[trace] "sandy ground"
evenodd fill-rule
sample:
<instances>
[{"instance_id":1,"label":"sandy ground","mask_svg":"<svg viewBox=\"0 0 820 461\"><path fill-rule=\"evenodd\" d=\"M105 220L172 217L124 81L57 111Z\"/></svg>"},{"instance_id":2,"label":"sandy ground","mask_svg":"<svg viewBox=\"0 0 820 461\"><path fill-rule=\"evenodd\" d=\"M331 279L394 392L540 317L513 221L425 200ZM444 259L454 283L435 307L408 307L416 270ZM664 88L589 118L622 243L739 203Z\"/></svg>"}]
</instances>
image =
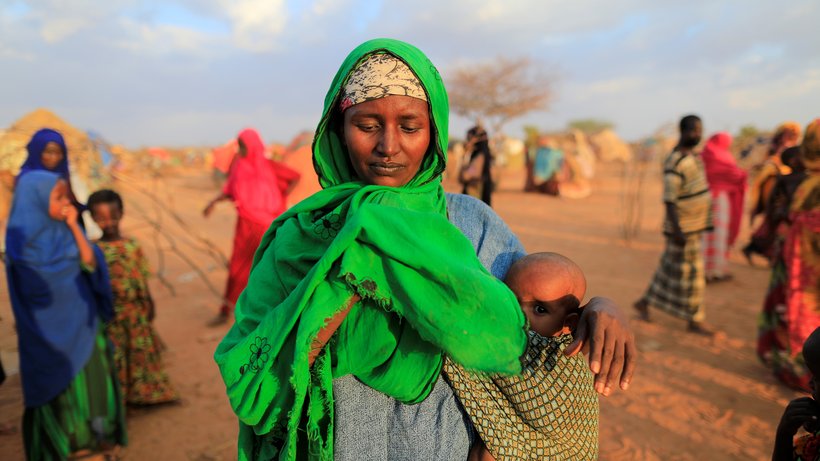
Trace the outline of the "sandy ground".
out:
<instances>
[{"instance_id":1,"label":"sandy ground","mask_svg":"<svg viewBox=\"0 0 820 461\"><path fill-rule=\"evenodd\" d=\"M780 386L758 362L754 353L757 316L768 279L766 269L749 267L738 254L732 255L735 280L707 288L707 320L722 331L717 339L706 339L686 334L683 322L653 311L653 324L632 321L641 353L638 370L631 389L601 400L601 460L761 460L769 458L775 426L786 403L799 394ZM122 451L125 459L199 460L235 460L237 425L211 354L228 327L210 328L205 325L217 312L219 301L195 270L201 270L218 292L223 288L227 270L205 251L199 238L206 239L228 256L233 235L234 211L228 203L220 205L208 221L199 212L217 190L206 173L190 173L159 179L142 176L135 183L119 184L126 201L125 233L135 236L143 243L154 267L173 288L174 293L156 277L151 282L158 309L156 328L169 348L164 356L170 376L184 398L180 404L151 408L130 409L128 418L129 446ZM643 192L644 214L639 235L629 243L619 237L623 219L621 167L609 164L599 169L592 196L574 201L518 192L520 174L507 174L494 198L497 211L518 234L529 251L559 251L580 263L589 281L588 295L606 295L627 310L647 286L662 249L659 176L651 174ZM16 340L4 278L0 285L0 352L9 372L17 370ZM20 425L22 398L19 374L12 374L0 388L0 421ZM0 460L24 459L20 434L0 437ZM178 227L158 206L177 212L190 228ZM155 219L160 214L163 233L157 234L145 218ZM154 192L162 201L154 204L133 185ZM192 261L190 265L175 253L174 247Z\"/></svg>"}]
</instances>

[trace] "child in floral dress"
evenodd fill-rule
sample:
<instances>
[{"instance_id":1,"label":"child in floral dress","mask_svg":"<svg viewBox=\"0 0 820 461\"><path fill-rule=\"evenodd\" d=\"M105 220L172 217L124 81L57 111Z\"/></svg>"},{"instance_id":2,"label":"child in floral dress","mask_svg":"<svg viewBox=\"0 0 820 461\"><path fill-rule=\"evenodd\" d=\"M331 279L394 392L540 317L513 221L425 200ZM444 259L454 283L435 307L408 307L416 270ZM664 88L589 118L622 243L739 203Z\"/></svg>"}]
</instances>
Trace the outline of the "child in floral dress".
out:
<instances>
[{"instance_id":1,"label":"child in floral dress","mask_svg":"<svg viewBox=\"0 0 820 461\"><path fill-rule=\"evenodd\" d=\"M94 220L104 233L97 244L103 251L109 269L115 304L115 318L106 326L106 331L115 347L114 357L125 403L132 405L147 405L178 401L178 395L162 365L160 354L160 344L151 324L155 314L154 303L148 288L149 266L138 242L133 238L122 237L118 227L123 215L123 201L115 191L105 189L93 193L88 199L88 207Z\"/></svg>"}]
</instances>

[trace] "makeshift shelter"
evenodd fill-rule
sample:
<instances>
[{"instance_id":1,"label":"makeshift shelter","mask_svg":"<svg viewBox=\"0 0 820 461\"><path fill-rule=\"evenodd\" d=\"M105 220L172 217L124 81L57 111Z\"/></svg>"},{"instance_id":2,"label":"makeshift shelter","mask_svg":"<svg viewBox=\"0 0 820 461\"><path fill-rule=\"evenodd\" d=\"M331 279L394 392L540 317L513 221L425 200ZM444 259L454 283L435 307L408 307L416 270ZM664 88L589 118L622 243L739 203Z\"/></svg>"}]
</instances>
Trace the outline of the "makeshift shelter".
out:
<instances>
[{"instance_id":1,"label":"makeshift shelter","mask_svg":"<svg viewBox=\"0 0 820 461\"><path fill-rule=\"evenodd\" d=\"M87 182L93 182L101 172L103 163L99 152L86 132L71 125L50 111L40 108L26 115L10 126L0 138L0 171L8 171L16 176L27 155L26 146L34 133L43 128L51 128L61 133L65 140L67 147L72 176L76 176Z\"/></svg>"},{"instance_id":2,"label":"makeshift shelter","mask_svg":"<svg viewBox=\"0 0 820 461\"><path fill-rule=\"evenodd\" d=\"M288 197L288 205L290 206L321 190L317 175L313 166L312 153L312 145L313 133L309 132L302 132L293 138L286 148L280 161L292 169L300 173L301 177L299 182Z\"/></svg>"},{"instance_id":3,"label":"makeshift shelter","mask_svg":"<svg viewBox=\"0 0 820 461\"><path fill-rule=\"evenodd\" d=\"M589 141L597 155L598 159L604 162L615 161L628 162L632 160L633 154L630 145L622 140L612 129L605 129L589 136Z\"/></svg>"},{"instance_id":4,"label":"makeshift shelter","mask_svg":"<svg viewBox=\"0 0 820 461\"><path fill-rule=\"evenodd\" d=\"M211 154L211 162L212 168L223 175L227 175L234 157L237 154L238 144L235 138L221 146L212 149Z\"/></svg>"}]
</instances>

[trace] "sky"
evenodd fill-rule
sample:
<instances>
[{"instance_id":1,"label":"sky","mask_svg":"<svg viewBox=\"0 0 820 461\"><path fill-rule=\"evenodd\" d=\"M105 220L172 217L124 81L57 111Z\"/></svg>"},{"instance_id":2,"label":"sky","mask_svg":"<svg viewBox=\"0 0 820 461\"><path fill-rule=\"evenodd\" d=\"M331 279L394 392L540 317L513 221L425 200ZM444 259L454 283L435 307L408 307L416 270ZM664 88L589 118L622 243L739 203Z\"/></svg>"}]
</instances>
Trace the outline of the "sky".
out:
<instances>
[{"instance_id":1,"label":"sky","mask_svg":"<svg viewBox=\"0 0 820 461\"><path fill-rule=\"evenodd\" d=\"M636 140L690 112L702 116L706 133L724 130L735 132L747 123L767 130L788 119L805 124L820 114L820 4L817 0L764 1L760 0L526 0L417 0L413 1L307 0L0 0L0 127L7 127L34 108L47 107L77 127L98 131L111 142L133 147L222 144L247 126L256 127L268 141L286 142L299 131L315 129L330 81L349 51L368 38L391 37L413 43L429 56L446 80L456 67L488 62L498 57L529 58L553 78L555 98L549 108L510 122L505 128L507 135L522 136L524 124L548 130L562 129L571 119L596 118L611 121L622 138ZM452 115L450 136L461 137L471 121Z\"/></svg>"}]
</instances>

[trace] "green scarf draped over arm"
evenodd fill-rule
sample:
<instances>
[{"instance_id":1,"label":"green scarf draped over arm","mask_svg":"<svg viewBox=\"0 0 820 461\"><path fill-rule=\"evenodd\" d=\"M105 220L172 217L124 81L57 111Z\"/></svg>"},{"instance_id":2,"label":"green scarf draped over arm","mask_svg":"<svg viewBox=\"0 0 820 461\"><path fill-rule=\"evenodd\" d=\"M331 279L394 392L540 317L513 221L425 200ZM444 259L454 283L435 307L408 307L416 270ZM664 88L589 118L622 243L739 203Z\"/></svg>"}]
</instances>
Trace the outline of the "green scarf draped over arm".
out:
<instances>
[{"instance_id":1,"label":"green scarf draped over arm","mask_svg":"<svg viewBox=\"0 0 820 461\"><path fill-rule=\"evenodd\" d=\"M265 235L256 254L248 283L235 308L236 322L214 353L232 406L240 420L240 460L272 455L285 459L333 459L333 417L332 378L351 373L367 385L405 403L418 403L428 395L440 372L443 353L468 369L518 375L526 341L525 319L513 293L481 265L470 242L447 220L445 198L439 179L446 163L448 104L445 89L437 70L422 52L408 44L380 38L362 44L348 56L333 81L314 141L314 164L324 190L304 200L278 218ZM351 70L363 58L375 52L388 52L407 62L428 92L433 136L419 172L406 186L395 188L362 184L356 177L337 132L329 126L338 103L340 89ZM347 307L354 294L361 296L311 367L308 360L312 342L331 317Z\"/></svg>"}]
</instances>

